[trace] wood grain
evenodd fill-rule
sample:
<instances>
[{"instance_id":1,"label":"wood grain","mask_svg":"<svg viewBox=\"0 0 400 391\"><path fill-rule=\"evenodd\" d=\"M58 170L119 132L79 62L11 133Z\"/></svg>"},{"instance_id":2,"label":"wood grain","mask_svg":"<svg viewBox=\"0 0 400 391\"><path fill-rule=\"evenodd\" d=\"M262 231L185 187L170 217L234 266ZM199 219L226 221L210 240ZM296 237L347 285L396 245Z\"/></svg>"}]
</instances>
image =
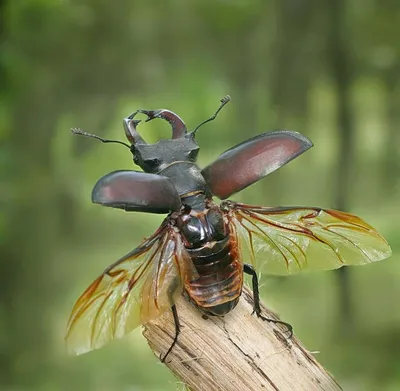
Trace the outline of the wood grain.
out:
<instances>
[{"instance_id":1,"label":"wood grain","mask_svg":"<svg viewBox=\"0 0 400 391\"><path fill-rule=\"evenodd\" d=\"M164 364L193 391L257 391L261 390L298 391L312 391L317 390L336 391L342 389L333 378L315 359L294 336L288 340L285 335L287 330L284 326L262 321L252 314L252 292L245 287L238 306L223 318L211 317L203 320L200 312L182 297L176 304L182 329L177 343ZM159 357L167 351L173 339L175 331L171 310L156 320L146 324L143 333L154 353ZM263 315L273 318L277 318L271 311L262 306Z\"/></svg>"}]
</instances>

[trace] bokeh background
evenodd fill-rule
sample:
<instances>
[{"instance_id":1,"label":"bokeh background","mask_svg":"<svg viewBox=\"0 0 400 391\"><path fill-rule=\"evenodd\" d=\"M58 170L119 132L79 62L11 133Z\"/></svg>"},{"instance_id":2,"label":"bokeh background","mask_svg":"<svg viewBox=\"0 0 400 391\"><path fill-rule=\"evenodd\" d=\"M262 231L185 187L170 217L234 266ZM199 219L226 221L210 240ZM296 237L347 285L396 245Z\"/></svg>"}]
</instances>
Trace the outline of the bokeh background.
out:
<instances>
[{"instance_id":1,"label":"bokeh background","mask_svg":"<svg viewBox=\"0 0 400 391\"><path fill-rule=\"evenodd\" d=\"M144 236L151 235L163 217L130 213L90 204L91 188L99 177L115 169L133 169L132 157L125 148L71 135L69 128L76 127L108 137L123 140L122 119L138 108L169 108L182 116L191 129L214 112L222 96L230 93L232 100L215 121L203 127L198 134L201 166L208 163L229 147L259 133L278 128L298 130L313 140L315 147L306 154L233 198L248 203L267 205L311 205L340 208L361 215L387 237L394 252L393 258L373 265L336 272L313 273L287 278L263 278L262 299L292 325L309 350L318 351L317 359L332 372L345 390L400 390L400 66L400 4L389 0L230 0L113 1L105 0L0 0L0 100L0 390L45 390L104 391L175 390L183 387L153 355L138 329L126 338L86 355L71 358L65 354L63 336L68 315L76 298L106 266L136 246ZM150 142L170 135L167 123L154 121L141 128Z\"/></svg>"}]
</instances>

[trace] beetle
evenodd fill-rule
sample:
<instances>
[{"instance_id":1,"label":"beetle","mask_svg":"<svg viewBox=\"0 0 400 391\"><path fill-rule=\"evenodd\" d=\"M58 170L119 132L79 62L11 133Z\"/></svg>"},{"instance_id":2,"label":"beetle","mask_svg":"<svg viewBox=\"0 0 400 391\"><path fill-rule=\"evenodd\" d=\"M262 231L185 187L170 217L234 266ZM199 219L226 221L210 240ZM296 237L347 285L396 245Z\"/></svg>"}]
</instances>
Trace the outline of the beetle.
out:
<instances>
[{"instance_id":1,"label":"beetle","mask_svg":"<svg viewBox=\"0 0 400 391\"><path fill-rule=\"evenodd\" d=\"M203 170L196 163L199 148L195 134L201 126L215 119L220 111L231 99L227 95L214 115L189 132L181 117L168 110L137 110L123 121L126 136L130 144L114 140L109 140L75 129L74 133L99 139L104 142L115 142L127 146L133 155L133 160L143 171L114 171L99 179L92 190L92 201L101 205L131 211L167 214L157 231L132 251L108 267L87 289L80 297L73 308L67 327L66 340L70 352L80 354L100 347L115 337L121 337L136 327L157 317L167 310L172 310L176 332L170 348L160 360L164 361L176 343L180 332L179 318L175 303L182 294L206 316L223 316L235 308L242 292L244 272L251 275L254 299L254 313L261 319L285 325L291 336L292 328L288 323L264 317L261 313L257 272L279 275L293 274L305 269L320 270L336 269L346 265L360 265L385 259L391 255L390 246L377 231L360 218L344 212L314 207L275 207L253 206L226 199L286 164L313 146L309 139L297 132L281 130L260 134L227 150ZM137 130L140 120L135 119L137 114L147 115L146 121L161 119L168 121L172 128L172 139L162 139L153 144L147 143ZM224 201L219 205L213 200L214 195Z\"/></svg>"}]
</instances>

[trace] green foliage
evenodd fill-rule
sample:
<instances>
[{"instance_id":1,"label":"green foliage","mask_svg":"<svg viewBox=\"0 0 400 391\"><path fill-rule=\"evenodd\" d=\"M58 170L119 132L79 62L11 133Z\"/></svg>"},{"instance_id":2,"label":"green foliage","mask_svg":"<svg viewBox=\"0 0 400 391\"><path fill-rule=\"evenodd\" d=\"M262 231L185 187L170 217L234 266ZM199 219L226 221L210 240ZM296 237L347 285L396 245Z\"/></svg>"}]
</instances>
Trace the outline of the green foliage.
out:
<instances>
[{"instance_id":1,"label":"green foliage","mask_svg":"<svg viewBox=\"0 0 400 391\"><path fill-rule=\"evenodd\" d=\"M316 205L333 208L343 187L347 208L367 220L387 237L393 248L393 259L363 268L350 269L350 290L351 320L341 320L338 277L333 273L319 273L284 279L264 278L263 297L294 329L310 350L320 350L318 359L331 370L346 390L394 390L400 387L399 329L400 259L399 197L400 193L399 109L400 85L399 6L393 2L361 1L340 2L246 1L121 1L117 4L104 0L28 0L2 2L0 69L0 167L0 265L0 389L55 390L182 390L182 386L152 354L138 330L124 340L82 357L66 357L63 345L63 332L73 301L106 266L127 252L155 230L162 218L101 208L90 203L90 193L95 180L114 169L133 168L131 155L122 147L70 135L69 128L76 127L111 138L123 139L122 118L139 108L155 109L165 107L178 112L191 129L214 112L221 97L229 92L233 99L216 120L199 130L200 164L205 165L233 144L272 128L293 128L310 137L316 146L299 159L234 197L248 203L268 205ZM349 129L355 140L345 177L337 179L339 162L342 158L343 124L340 118L341 88L333 70L339 65L332 55L335 34L343 37L339 41L350 70L344 89L350 114ZM154 122L144 128L149 142L168 135L168 126ZM339 22L332 22L334 7L342 7Z\"/></svg>"}]
</instances>

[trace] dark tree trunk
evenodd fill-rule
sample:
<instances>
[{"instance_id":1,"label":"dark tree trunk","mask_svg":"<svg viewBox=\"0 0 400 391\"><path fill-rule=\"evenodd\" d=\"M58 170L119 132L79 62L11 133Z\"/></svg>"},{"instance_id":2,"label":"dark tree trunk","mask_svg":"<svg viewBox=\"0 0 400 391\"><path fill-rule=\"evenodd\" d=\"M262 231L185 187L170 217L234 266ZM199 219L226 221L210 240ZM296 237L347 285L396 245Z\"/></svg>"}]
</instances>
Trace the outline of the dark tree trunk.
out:
<instances>
[{"instance_id":1,"label":"dark tree trunk","mask_svg":"<svg viewBox=\"0 0 400 391\"><path fill-rule=\"evenodd\" d=\"M346 20L346 4L344 0L330 0L329 14L328 54L330 58L331 74L336 88L337 106L337 123L339 146L339 151L337 165L337 171L334 202L337 209L345 211L349 211L350 185L353 174L351 169L352 165L351 163L354 156L354 131L350 98L352 77L350 48L348 42L348 32ZM351 316L350 299L351 295L349 277L349 269L343 268L338 271L342 319L348 326L351 321Z\"/></svg>"},{"instance_id":2,"label":"dark tree trunk","mask_svg":"<svg viewBox=\"0 0 400 391\"><path fill-rule=\"evenodd\" d=\"M398 181L400 170L400 134L399 130L400 126L400 115L398 103L400 99L400 85L398 75L398 71L400 64L397 63L389 73L386 78L386 90L388 95L387 102L387 122L388 130L386 136L382 166L382 180L385 190L385 194L392 195L396 193L396 188L398 185Z\"/></svg>"}]
</instances>

